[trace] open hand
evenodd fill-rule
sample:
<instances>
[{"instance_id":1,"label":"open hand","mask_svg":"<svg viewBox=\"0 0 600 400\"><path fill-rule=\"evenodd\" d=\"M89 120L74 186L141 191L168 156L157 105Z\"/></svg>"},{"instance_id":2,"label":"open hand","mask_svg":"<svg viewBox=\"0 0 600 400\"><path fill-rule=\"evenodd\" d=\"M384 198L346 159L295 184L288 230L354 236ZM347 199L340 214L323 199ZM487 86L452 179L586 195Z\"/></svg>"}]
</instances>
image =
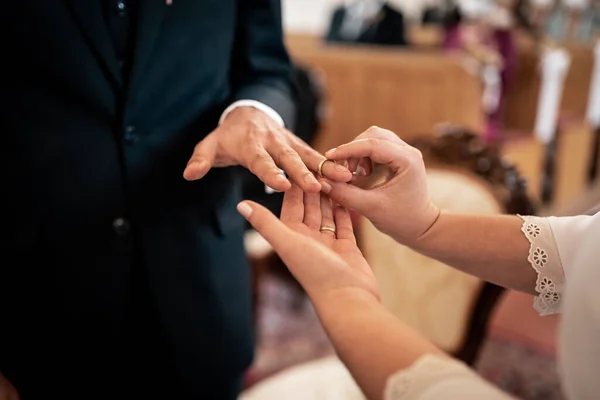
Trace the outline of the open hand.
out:
<instances>
[{"instance_id":1,"label":"open hand","mask_svg":"<svg viewBox=\"0 0 600 400\"><path fill-rule=\"evenodd\" d=\"M338 294L344 294L348 291L358 291L373 297L379 300L379 294L374 274L357 246L349 213L346 209L338 206L334 208L329 198L319 193L305 193L296 185L292 185L291 189L285 193L280 220L264 207L249 201L238 204L238 210L263 237L270 243L294 276L299 281L315 304L326 302Z\"/></svg>"},{"instance_id":2,"label":"open hand","mask_svg":"<svg viewBox=\"0 0 600 400\"><path fill-rule=\"evenodd\" d=\"M261 111L250 107L241 107L231 112L222 124L197 145L184 172L184 178L188 180L198 180L205 176L211 168L241 165L247 168L269 187L282 192L288 190L292 184L281 170L285 171L291 180L307 192L317 192L322 188L314 175L324 157L286 129L282 128L272 119ZM345 167L331 163L324 163L322 174L335 182L349 182L353 176Z\"/></svg>"}]
</instances>

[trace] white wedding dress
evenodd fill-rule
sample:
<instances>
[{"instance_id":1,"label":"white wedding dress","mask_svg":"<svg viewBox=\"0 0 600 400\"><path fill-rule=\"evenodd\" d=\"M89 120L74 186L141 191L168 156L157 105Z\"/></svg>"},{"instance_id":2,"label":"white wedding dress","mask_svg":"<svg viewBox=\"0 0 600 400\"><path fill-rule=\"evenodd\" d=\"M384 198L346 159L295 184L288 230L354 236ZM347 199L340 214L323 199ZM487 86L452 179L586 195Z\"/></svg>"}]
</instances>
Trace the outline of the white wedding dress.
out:
<instances>
[{"instance_id":1,"label":"white wedding dress","mask_svg":"<svg viewBox=\"0 0 600 400\"><path fill-rule=\"evenodd\" d=\"M559 365L564 392L569 400L600 399L600 277L600 213L594 216L558 217L543 218L537 217L523 217L522 231L531 244L528 260L538 275L534 307L542 316L563 311L559 339ZM514 399L487 382L464 364L452 359L429 355L419 359L409 368L399 371L388 379L384 400L468 400L472 399L505 400ZM364 396L342 363L334 356L287 370L258 384L242 395L240 400L268 400L272 399L301 400L363 400Z\"/></svg>"}]
</instances>

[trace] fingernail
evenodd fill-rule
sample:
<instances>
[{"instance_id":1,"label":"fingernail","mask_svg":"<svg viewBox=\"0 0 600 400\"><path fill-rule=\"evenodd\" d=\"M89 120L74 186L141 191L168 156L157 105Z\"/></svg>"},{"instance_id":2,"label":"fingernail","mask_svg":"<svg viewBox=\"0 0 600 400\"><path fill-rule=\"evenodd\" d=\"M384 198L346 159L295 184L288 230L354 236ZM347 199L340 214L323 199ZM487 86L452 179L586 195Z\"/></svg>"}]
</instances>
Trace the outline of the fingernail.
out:
<instances>
[{"instance_id":1,"label":"fingernail","mask_svg":"<svg viewBox=\"0 0 600 400\"><path fill-rule=\"evenodd\" d=\"M240 214L245 218L248 219L251 215L253 210L252 209L247 203L243 202L242 202L237 205L237 209Z\"/></svg>"},{"instance_id":2,"label":"fingernail","mask_svg":"<svg viewBox=\"0 0 600 400\"><path fill-rule=\"evenodd\" d=\"M328 155L332 155L336 150L336 148L334 148L329 150L325 153L326 157Z\"/></svg>"},{"instance_id":3,"label":"fingernail","mask_svg":"<svg viewBox=\"0 0 600 400\"><path fill-rule=\"evenodd\" d=\"M332 190L332 187L328 182L324 181L320 181L322 193L323 191L325 194L329 194Z\"/></svg>"},{"instance_id":4,"label":"fingernail","mask_svg":"<svg viewBox=\"0 0 600 400\"><path fill-rule=\"evenodd\" d=\"M277 175L276 175L275 179L278 181L282 182L286 182L287 180L287 179L283 174L279 174Z\"/></svg>"},{"instance_id":5,"label":"fingernail","mask_svg":"<svg viewBox=\"0 0 600 400\"><path fill-rule=\"evenodd\" d=\"M315 177L312 173L307 173L304 178L304 180L306 183L310 183L310 184L314 183L318 183L317 179Z\"/></svg>"}]
</instances>

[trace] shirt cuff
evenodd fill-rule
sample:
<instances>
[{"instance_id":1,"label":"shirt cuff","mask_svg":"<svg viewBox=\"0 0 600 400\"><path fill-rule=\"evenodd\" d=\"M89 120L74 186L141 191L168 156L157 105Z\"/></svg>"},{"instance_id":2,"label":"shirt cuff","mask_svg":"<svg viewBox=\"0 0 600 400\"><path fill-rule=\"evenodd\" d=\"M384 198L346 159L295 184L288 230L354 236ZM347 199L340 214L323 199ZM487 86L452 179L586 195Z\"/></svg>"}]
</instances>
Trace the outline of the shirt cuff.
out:
<instances>
[{"instance_id":1,"label":"shirt cuff","mask_svg":"<svg viewBox=\"0 0 600 400\"><path fill-rule=\"evenodd\" d=\"M283 118L272 108L258 101L254 100L240 100L233 103L228 107L225 110L222 114L219 121L219 125L222 124L225 119L231 112L237 108L242 107L251 107L261 111L278 123L282 127L286 127Z\"/></svg>"}]
</instances>

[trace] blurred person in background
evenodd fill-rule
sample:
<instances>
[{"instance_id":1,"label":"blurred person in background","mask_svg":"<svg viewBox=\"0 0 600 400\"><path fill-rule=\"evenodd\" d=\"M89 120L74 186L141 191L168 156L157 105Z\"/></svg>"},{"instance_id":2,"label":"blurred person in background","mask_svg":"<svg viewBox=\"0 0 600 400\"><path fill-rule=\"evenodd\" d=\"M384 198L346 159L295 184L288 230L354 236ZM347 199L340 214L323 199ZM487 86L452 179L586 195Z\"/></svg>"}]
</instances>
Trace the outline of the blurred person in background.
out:
<instances>
[{"instance_id":1,"label":"blurred person in background","mask_svg":"<svg viewBox=\"0 0 600 400\"><path fill-rule=\"evenodd\" d=\"M242 240L244 221L234 210L241 192L233 169L217 168L242 164L274 190L286 191L293 181L309 193L322 189L313 173L324 158L290 133L295 109L292 67L283 42L279 0L146 0L24 0L5 4L0 44L4 56L0 127L2 134L2 183L6 201L0 283L0 399L44 400L53 397L76 400L161 398L170 399L236 399L243 374L253 358L253 346L249 276ZM329 178L348 181L352 176L345 168L329 164L322 170Z\"/></svg>"},{"instance_id":2,"label":"blurred person in background","mask_svg":"<svg viewBox=\"0 0 600 400\"><path fill-rule=\"evenodd\" d=\"M446 32L443 47L448 51L469 54L481 63L482 74L486 87L491 87L492 99L484 95L484 106L487 116L485 135L487 141L492 142L502 140L503 121L506 93L513 79L517 64L517 54L514 36L517 24L525 23L522 14L526 4L516 0L459 0L458 4L458 17L450 18L446 27Z\"/></svg>"}]
</instances>

